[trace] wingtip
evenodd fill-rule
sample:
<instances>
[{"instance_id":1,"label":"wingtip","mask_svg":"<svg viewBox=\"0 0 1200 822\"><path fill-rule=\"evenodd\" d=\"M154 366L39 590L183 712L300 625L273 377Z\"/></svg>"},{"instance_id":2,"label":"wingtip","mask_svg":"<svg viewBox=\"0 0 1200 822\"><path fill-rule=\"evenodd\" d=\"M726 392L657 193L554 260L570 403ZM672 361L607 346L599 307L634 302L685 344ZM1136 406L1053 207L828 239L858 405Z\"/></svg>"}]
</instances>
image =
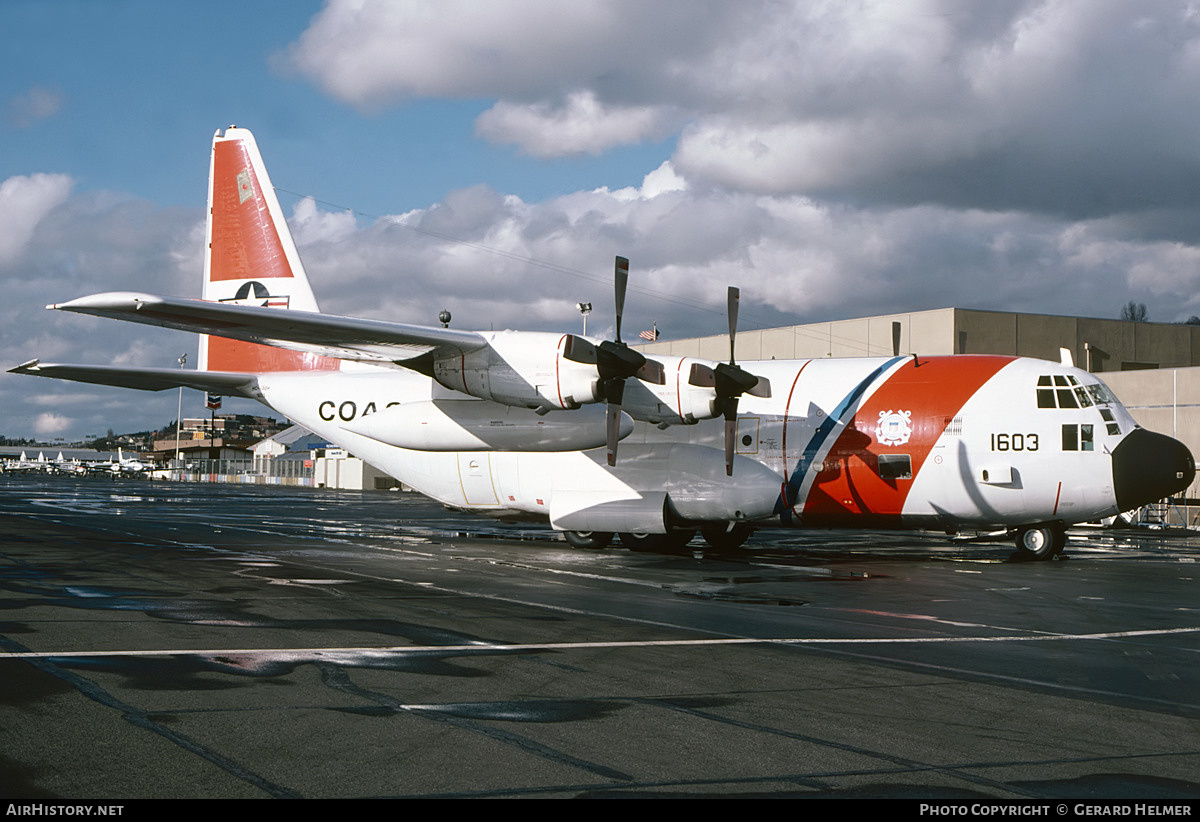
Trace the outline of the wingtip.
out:
<instances>
[{"instance_id":1,"label":"wingtip","mask_svg":"<svg viewBox=\"0 0 1200 822\"><path fill-rule=\"evenodd\" d=\"M60 303L48 304L47 309L74 311L82 313L92 313L98 311L120 311L137 310L144 304L160 304L165 298L154 295L138 292L104 292L77 298Z\"/></svg>"},{"instance_id":2,"label":"wingtip","mask_svg":"<svg viewBox=\"0 0 1200 822\"><path fill-rule=\"evenodd\" d=\"M36 370L40 363L40 360L35 358L12 368L8 369L8 373L25 373Z\"/></svg>"}]
</instances>

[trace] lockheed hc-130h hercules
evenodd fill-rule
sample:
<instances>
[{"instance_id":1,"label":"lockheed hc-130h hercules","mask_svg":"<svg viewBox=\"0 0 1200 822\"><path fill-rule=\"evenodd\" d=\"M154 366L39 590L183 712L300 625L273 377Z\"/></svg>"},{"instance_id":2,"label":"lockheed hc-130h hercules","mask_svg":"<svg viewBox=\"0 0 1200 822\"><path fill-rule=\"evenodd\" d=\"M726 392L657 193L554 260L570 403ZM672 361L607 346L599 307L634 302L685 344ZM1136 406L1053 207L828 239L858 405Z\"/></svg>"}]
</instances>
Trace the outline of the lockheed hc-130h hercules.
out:
<instances>
[{"instance_id":1,"label":"lockheed hc-130h hercules","mask_svg":"<svg viewBox=\"0 0 1200 822\"><path fill-rule=\"evenodd\" d=\"M569 333L477 332L321 314L251 132L233 126L213 136L202 300L121 292L83 297L48 307L201 333L198 370L24 363L15 373L150 390L183 387L256 399L447 506L495 516L547 521L575 546L605 546L615 533L630 547L663 548L685 544L699 530L711 545L739 546L753 529L771 526L1009 530L1025 555L1048 559L1063 549L1067 525L1115 515L1184 490L1195 476L1192 454L1174 439L1141 428L1098 377L1066 364L1019 357L964 355L736 362L737 289L729 291L729 362L640 354L620 340L628 262L618 257L615 276L616 339L600 340Z\"/></svg>"}]
</instances>

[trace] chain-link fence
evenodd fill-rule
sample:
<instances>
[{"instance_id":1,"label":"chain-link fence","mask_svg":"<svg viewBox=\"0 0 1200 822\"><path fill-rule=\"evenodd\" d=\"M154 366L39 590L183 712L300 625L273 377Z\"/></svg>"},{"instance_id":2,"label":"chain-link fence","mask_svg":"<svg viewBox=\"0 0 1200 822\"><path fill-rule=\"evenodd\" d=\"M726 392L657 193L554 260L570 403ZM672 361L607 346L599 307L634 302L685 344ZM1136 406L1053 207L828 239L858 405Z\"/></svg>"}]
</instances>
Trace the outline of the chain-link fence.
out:
<instances>
[{"instance_id":1,"label":"chain-link fence","mask_svg":"<svg viewBox=\"0 0 1200 822\"><path fill-rule=\"evenodd\" d=\"M169 479L179 481L290 485L311 487L315 484L313 463L309 460L259 458L250 460L191 460L170 462Z\"/></svg>"}]
</instances>

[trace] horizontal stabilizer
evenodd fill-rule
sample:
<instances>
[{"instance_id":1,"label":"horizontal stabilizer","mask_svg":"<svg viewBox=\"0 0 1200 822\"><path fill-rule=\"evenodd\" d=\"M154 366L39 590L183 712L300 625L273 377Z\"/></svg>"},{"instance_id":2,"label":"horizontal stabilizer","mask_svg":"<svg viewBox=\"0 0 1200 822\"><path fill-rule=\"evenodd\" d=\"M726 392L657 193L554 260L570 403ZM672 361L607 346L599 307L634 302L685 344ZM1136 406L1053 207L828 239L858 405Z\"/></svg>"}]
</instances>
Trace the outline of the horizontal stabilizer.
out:
<instances>
[{"instance_id":1,"label":"horizontal stabilizer","mask_svg":"<svg viewBox=\"0 0 1200 822\"><path fill-rule=\"evenodd\" d=\"M255 376L243 373L197 371L174 368L134 368L114 366L59 364L43 364L35 359L9 370L10 373L47 377L72 381L153 391L184 387L224 395L232 395L261 400Z\"/></svg>"},{"instance_id":2,"label":"horizontal stabilizer","mask_svg":"<svg viewBox=\"0 0 1200 822\"><path fill-rule=\"evenodd\" d=\"M206 334L343 359L382 364L395 364L431 352L439 354L468 353L484 347L487 343L479 333L265 307L228 304L127 292L109 292L80 298L47 307L63 310Z\"/></svg>"}]
</instances>

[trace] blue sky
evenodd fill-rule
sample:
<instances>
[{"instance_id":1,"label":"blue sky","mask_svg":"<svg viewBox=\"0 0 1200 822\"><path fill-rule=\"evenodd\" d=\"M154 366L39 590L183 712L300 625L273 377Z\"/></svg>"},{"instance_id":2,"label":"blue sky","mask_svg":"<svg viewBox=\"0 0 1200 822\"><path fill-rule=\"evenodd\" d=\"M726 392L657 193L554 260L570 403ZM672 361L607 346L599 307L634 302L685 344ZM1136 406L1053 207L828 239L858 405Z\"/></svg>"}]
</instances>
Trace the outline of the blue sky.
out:
<instances>
[{"instance_id":1,"label":"blue sky","mask_svg":"<svg viewBox=\"0 0 1200 822\"><path fill-rule=\"evenodd\" d=\"M121 0L8 0L0 5L0 270L3 359L169 365L195 342L184 335L43 311L45 303L108 290L142 290L189 296L198 293L209 139L230 122L254 130L325 311L428 324L446 306L464 327L577 328L579 299L596 304L589 332L611 331L608 285L614 253L633 260L629 327L656 325L668 338L722 333L725 287L740 285L745 327L950 306L1113 317L1129 299L1147 303L1151 320L1180 322L1200 310L1200 12L1188 1L1130 4L1121 0L861 0L855 3L692 0L527 0L164 2ZM174 398L71 385L0 375L1 434L74 437L99 430L160 426L174 418Z\"/></svg>"},{"instance_id":2,"label":"blue sky","mask_svg":"<svg viewBox=\"0 0 1200 822\"><path fill-rule=\"evenodd\" d=\"M671 146L663 141L594 156L537 160L473 137L473 122L493 101L469 99L420 99L368 113L351 110L284 66L279 58L323 5L313 0L166 2L159 0L10 0L0 5L4 47L0 54L0 100L19 101L35 86L58 97L57 112L25 127L12 123L12 104L1 136L0 179L33 171L61 171L78 178L77 190L125 191L166 206L193 206L204 197L208 139L216 128L235 123L252 129L270 148L270 166L288 170L276 184L372 215L393 214L434 204L446 191L482 183L533 201L589 187L638 185L646 171L669 157Z\"/></svg>"}]
</instances>

